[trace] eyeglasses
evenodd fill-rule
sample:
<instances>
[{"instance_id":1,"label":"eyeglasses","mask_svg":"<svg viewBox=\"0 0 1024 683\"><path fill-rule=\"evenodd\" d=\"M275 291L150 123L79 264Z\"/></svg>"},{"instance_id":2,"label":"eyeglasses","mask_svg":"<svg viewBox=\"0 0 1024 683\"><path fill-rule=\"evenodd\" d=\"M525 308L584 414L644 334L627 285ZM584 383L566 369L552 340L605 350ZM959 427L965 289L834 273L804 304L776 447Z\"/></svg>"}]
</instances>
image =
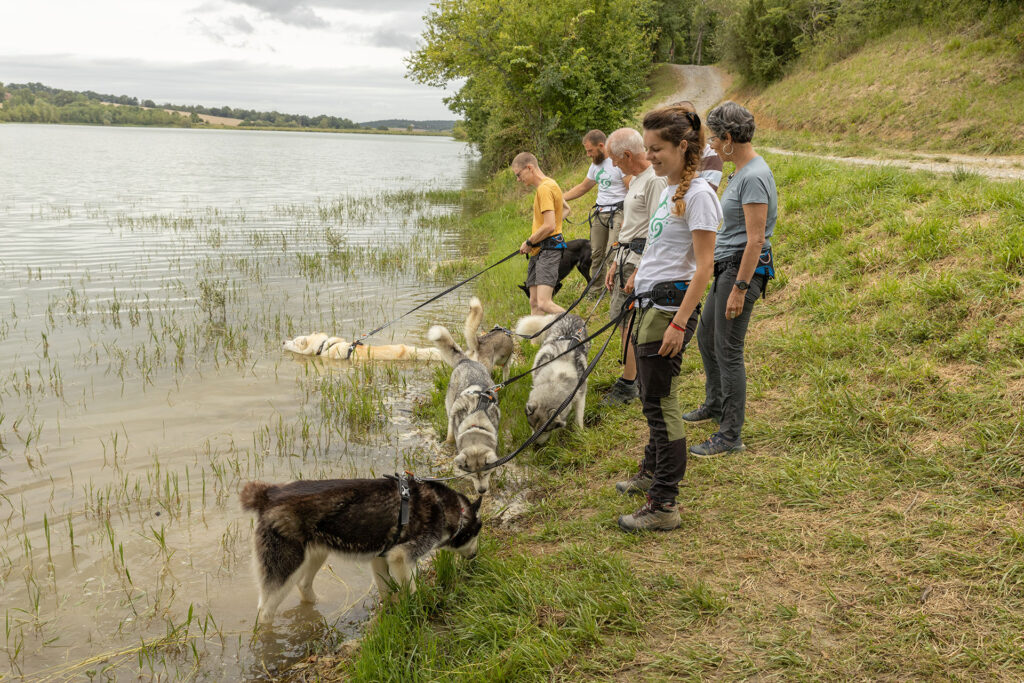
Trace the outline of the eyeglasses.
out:
<instances>
[{"instance_id":1,"label":"eyeglasses","mask_svg":"<svg viewBox=\"0 0 1024 683\"><path fill-rule=\"evenodd\" d=\"M515 171L514 174L517 180L521 180L521 175L526 169L527 168L523 168L518 171Z\"/></svg>"}]
</instances>

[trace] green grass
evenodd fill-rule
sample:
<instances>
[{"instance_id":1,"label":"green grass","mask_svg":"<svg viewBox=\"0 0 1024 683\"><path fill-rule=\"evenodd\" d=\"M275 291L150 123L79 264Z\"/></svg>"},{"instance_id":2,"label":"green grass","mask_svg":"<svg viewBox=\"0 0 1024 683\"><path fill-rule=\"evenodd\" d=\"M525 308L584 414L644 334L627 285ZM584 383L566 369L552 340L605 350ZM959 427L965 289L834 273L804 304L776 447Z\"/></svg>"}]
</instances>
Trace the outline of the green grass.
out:
<instances>
[{"instance_id":1,"label":"green grass","mask_svg":"<svg viewBox=\"0 0 1024 683\"><path fill-rule=\"evenodd\" d=\"M995 35L977 36L977 27L905 27L868 44L846 59L830 64L808 57L785 78L762 90L731 93L733 98L747 103L758 118L760 143L800 150L858 156L918 151L945 153L1024 154L1024 109L1018 104L1024 96L1024 58L1018 34L1024 29L1023 19Z\"/></svg>"},{"instance_id":2,"label":"green grass","mask_svg":"<svg viewBox=\"0 0 1024 683\"><path fill-rule=\"evenodd\" d=\"M611 409L597 403L618 372L614 342L591 382L587 431L566 430L522 458L532 466L531 507L511 528L487 524L480 556L467 562L442 552L413 597L381 611L354 656L321 660L323 679L388 680L645 680L771 677L834 680L888 678L1016 679L1024 675L1024 516L1019 505L1024 484L1024 185L866 168L788 157L768 157L779 184L780 210L774 245L781 274L755 312L748 339L747 454L690 464L680 495L683 527L666 535L630 536L618 531L615 519L640 503L617 495L612 484L632 472L648 433L637 404ZM484 213L467 225L467 258L490 263L519 244L528 224L528 196ZM527 311L526 298L513 288L526 268L518 260L481 278L476 288L489 322L506 324ZM528 385L521 381L502 397L504 450L529 434L522 411ZM703 395L703 372L693 346L684 354L685 403L697 406ZM436 392L420 414L440 427L446 371L438 370ZM511 180L500 175L490 189L494 199L512 197ZM713 427L701 424L687 433L691 443L706 438Z\"/></svg>"}]
</instances>

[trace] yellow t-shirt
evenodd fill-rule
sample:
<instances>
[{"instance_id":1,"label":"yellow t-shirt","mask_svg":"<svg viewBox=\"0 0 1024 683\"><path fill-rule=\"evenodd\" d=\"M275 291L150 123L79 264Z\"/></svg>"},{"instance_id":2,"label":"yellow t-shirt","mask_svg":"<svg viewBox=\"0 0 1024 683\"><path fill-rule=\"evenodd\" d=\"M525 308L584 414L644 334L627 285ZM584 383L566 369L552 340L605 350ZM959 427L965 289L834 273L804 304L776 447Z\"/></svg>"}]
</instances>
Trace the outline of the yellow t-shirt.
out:
<instances>
[{"instance_id":1,"label":"yellow t-shirt","mask_svg":"<svg viewBox=\"0 0 1024 683\"><path fill-rule=\"evenodd\" d=\"M555 231L551 236L558 235L562 233L563 213L563 193L555 180L548 176L536 189L535 198L533 206L533 221L531 234L544 224L543 211L553 211L555 220ZM540 251L539 247L530 251L530 255L535 255Z\"/></svg>"}]
</instances>

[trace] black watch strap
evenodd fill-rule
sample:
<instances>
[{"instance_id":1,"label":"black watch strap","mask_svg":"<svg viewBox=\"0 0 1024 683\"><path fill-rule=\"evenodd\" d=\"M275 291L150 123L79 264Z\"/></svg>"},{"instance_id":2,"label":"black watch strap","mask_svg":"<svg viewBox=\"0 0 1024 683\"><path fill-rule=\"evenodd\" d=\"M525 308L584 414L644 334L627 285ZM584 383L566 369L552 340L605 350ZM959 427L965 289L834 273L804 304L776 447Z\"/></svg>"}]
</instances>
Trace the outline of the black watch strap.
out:
<instances>
[{"instance_id":1,"label":"black watch strap","mask_svg":"<svg viewBox=\"0 0 1024 683\"><path fill-rule=\"evenodd\" d=\"M736 280L734 284L737 289L744 291L749 288L749 282L741 280Z\"/></svg>"}]
</instances>

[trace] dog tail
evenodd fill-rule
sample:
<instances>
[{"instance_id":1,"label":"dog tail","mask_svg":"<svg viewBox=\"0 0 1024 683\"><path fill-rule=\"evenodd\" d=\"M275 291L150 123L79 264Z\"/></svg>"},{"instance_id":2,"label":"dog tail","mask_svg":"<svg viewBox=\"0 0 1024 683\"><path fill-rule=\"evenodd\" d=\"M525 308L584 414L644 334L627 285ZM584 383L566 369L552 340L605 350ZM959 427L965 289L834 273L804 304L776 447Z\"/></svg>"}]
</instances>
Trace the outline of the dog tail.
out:
<instances>
[{"instance_id":1,"label":"dog tail","mask_svg":"<svg viewBox=\"0 0 1024 683\"><path fill-rule=\"evenodd\" d=\"M265 482L251 481L244 486L240 493L240 499L243 510L261 512L269 506L269 492L274 486Z\"/></svg>"},{"instance_id":2,"label":"dog tail","mask_svg":"<svg viewBox=\"0 0 1024 683\"><path fill-rule=\"evenodd\" d=\"M532 315L523 317L517 323L515 332L519 335L530 336L536 334L555 318L559 314L548 314L544 315ZM547 333L540 337L542 341Z\"/></svg>"},{"instance_id":3,"label":"dog tail","mask_svg":"<svg viewBox=\"0 0 1024 683\"><path fill-rule=\"evenodd\" d=\"M469 312L466 319L464 329L464 336L469 357L478 360L478 336L479 330L483 317L483 308L479 299L475 296L470 300L469 307Z\"/></svg>"},{"instance_id":4,"label":"dog tail","mask_svg":"<svg viewBox=\"0 0 1024 683\"><path fill-rule=\"evenodd\" d=\"M437 347L446 363L454 368L465 356L461 348L457 345L448 329L443 326L435 325L430 328L428 332L428 338Z\"/></svg>"}]
</instances>

